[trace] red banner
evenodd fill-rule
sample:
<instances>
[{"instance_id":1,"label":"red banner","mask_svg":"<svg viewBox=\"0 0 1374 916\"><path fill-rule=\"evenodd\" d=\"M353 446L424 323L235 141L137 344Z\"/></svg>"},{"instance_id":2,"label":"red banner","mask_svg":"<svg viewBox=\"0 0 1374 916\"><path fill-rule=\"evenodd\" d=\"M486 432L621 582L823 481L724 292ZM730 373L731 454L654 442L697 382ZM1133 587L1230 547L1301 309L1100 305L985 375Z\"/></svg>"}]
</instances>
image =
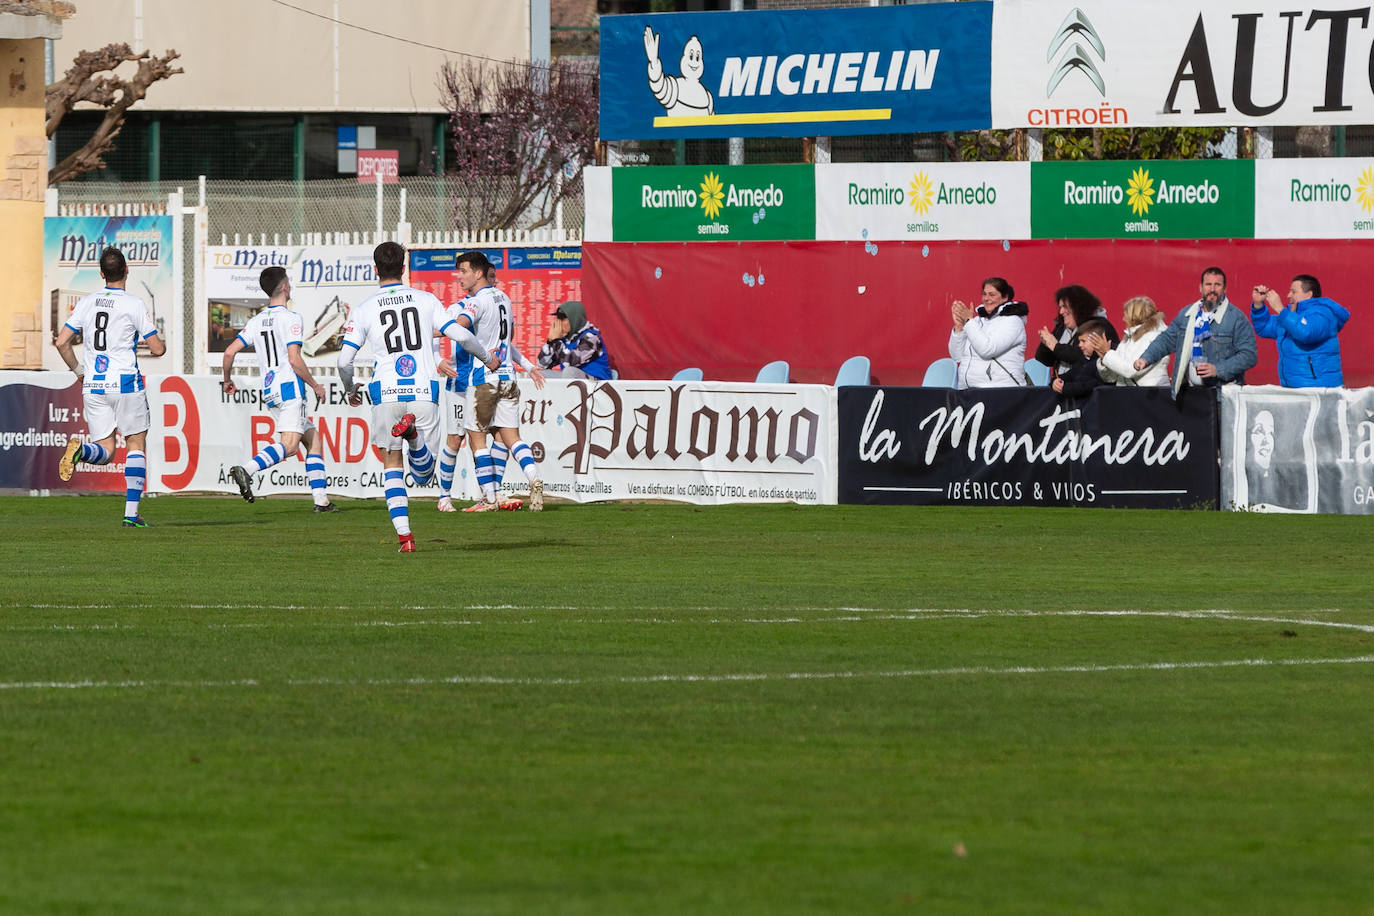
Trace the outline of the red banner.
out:
<instances>
[{"instance_id":1,"label":"red banner","mask_svg":"<svg viewBox=\"0 0 1374 916\"><path fill-rule=\"evenodd\" d=\"M926 366L947 354L951 301L978 303L984 277L1003 276L1031 306L1027 352L1033 352L1038 328L1052 325L1056 310L1052 295L1059 286L1081 282L1101 298L1113 323L1121 325L1121 303L1135 295L1152 296L1170 319L1197 298L1201 270L1217 264L1227 271L1231 301L1248 312L1251 286L1262 283L1285 291L1295 273L1318 276L1326 294L1356 314L1340 336L1346 388L1374 386L1374 323L1360 320L1364 272L1374 256L1374 240L1298 241L1267 240L1151 241L1048 240L1012 242L768 242L729 244L635 243L585 243L583 279L588 319L600 328L623 378L670 378L679 368L700 367L708 380L753 381L760 367L773 360L788 360L794 382L831 384L842 361L858 353L870 357L875 385L920 385ZM1259 365L1246 376L1252 384L1277 384L1275 342L1260 339Z\"/></svg>"}]
</instances>

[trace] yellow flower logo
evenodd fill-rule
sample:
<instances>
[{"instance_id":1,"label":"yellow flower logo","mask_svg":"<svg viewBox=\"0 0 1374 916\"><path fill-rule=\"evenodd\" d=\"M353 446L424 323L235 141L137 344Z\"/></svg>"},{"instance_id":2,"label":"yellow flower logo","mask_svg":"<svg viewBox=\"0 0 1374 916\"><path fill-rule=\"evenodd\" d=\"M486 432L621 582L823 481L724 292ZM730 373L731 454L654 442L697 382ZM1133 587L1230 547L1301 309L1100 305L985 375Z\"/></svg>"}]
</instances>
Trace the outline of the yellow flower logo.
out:
<instances>
[{"instance_id":1,"label":"yellow flower logo","mask_svg":"<svg viewBox=\"0 0 1374 916\"><path fill-rule=\"evenodd\" d=\"M714 221L718 216L722 208L722 202L724 198L724 191L722 182L716 173L710 171L700 184L700 203L706 217Z\"/></svg>"},{"instance_id":2,"label":"yellow flower logo","mask_svg":"<svg viewBox=\"0 0 1374 916\"><path fill-rule=\"evenodd\" d=\"M928 212L934 201L934 188L929 176L923 171L915 173L909 187L909 200L916 214L923 215Z\"/></svg>"},{"instance_id":3,"label":"yellow flower logo","mask_svg":"<svg viewBox=\"0 0 1374 916\"><path fill-rule=\"evenodd\" d=\"M1127 197L1130 207L1137 216L1145 215L1154 201L1154 182L1143 168L1137 168L1133 173L1128 184Z\"/></svg>"},{"instance_id":4,"label":"yellow flower logo","mask_svg":"<svg viewBox=\"0 0 1374 916\"><path fill-rule=\"evenodd\" d=\"M1362 210L1367 214L1374 210L1374 167L1367 167L1361 174L1357 186L1357 199Z\"/></svg>"}]
</instances>

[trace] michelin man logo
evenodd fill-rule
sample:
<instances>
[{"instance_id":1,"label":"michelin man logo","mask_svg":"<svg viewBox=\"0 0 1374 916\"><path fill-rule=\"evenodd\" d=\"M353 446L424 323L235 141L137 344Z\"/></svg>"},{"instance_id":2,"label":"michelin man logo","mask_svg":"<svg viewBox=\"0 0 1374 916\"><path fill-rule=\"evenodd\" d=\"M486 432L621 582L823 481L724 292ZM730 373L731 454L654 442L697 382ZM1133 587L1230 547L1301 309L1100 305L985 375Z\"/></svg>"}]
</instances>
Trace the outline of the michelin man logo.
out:
<instances>
[{"instance_id":1,"label":"michelin man logo","mask_svg":"<svg viewBox=\"0 0 1374 916\"><path fill-rule=\"evenodd\" d=\"M648 65L649 86L657 101L664 107L666 115L671 117L709 115L714 114L712 93L700 82L704 72L703 48L697 36L691 36L685 44L680 62L681 76L665 75L659 56L659 34L653 32L651 26L646 26L644 32L644 44Z\"/></svg>"}]
</instances>

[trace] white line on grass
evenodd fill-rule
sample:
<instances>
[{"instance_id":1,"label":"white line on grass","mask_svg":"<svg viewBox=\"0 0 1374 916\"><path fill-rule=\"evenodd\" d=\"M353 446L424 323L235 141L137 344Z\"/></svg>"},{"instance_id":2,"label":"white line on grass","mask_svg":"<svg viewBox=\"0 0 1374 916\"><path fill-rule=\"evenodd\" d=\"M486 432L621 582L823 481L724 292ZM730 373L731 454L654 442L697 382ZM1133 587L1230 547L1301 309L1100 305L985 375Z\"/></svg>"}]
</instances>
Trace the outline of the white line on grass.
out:
<instances>
[{"instance_id":1,"label":"white line on grass","mask_svg":"<svg viewBox=\"0 0 1374 916\"><path fill-rule=\"evenodd\" d=\"M276 683L255 679L188 681L183 680L67 681L0 682L0 690L129 690L171 688L200 688L205 689L287 687L500 686L573 686L603 684L647 685L681 683L723 683L830 680L878 680L968 676L998 676L1203 670L1251 667L1279 667L1374 664L1374 654L1334 659L1248 659L1130 664L1053 666L1045 667L1019 666L997 668L977 666L868 672L851 671L711 674L675 674L574 678L520 678L485 676L470 676L352 679L289 679Z\"/></svg>"},{"instance_id":2,"label":"white line on grass","mask_svg":"<svg viewBox=\"0 0 1374 916\"><path fill-rule=\"evenodd\" d=\"M502 618L494 620L454 619L319 621L292 619L251 622L203 622L207 629L352 628L403 628L557 624L599 626L612 625L787 625L845 623L876 621L917 621L1003 617L1149 617L1180 619L1214 619L1230 621L1314 626L1374 633L1374 625L1306 618L1262 616L1220 609L1206 610L1086 610L908 609L899 611L871 608L794 608L789 610L825 615L806 617L789 614L785 616L715 617L608 617ZM148 624L16 624L0 626L0 631L17 632L132 630ZM477 610L564 611L608 611L606 607L508 606L476 606L454 609L415 606L398 609L419 611L450 610L460 612ZM75 610L134 609L153 606L128 605L120 606L29 605L37 608ZM298 606L269 607L233 605L214 609L270 610L304 610ZM714 612L729 610L720 607L642 609ZM316 609L348 611L358 609L342 606ZM1335 613L1330 608L1306 613Z\"/></svg>"}]
</instances>

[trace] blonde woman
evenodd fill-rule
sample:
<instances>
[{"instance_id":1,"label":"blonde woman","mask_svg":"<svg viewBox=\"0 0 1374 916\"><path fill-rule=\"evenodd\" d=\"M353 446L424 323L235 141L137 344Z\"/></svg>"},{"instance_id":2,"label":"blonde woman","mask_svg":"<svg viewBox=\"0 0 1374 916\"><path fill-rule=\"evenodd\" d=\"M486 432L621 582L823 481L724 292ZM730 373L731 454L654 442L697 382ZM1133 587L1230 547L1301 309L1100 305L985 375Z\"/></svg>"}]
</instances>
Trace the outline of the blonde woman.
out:
<instances>
[{"instance_id":1,"label":"blonde woman","mask_svg":"<svg viewBox=\"0 0 1374 916\"><path fill-rule=\"evenodd\" d=\"M1165 327L1164 317L1151 298L1137 295L1123 304L1123 320L1126 331L1116 348L1112 350L1110 341L1101 333L1086 335L1087 341L1099 358L1099 374L1104 382L1121 386L1167 386L1169 382L1166 357L1137 371L1133 365Z\"/></svg>"}]
</instances>

